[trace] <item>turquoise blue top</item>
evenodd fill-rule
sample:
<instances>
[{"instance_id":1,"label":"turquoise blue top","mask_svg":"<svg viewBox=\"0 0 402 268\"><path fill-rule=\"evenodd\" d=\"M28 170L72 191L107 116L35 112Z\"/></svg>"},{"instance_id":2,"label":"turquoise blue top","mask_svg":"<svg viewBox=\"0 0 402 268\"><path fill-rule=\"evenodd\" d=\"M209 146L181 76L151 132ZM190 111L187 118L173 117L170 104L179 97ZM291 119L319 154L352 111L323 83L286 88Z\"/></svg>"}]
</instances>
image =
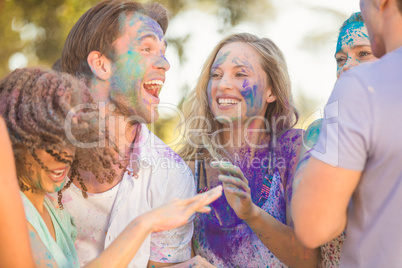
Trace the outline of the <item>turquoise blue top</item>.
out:
<instances>
[{"instance_id":1,"label":"turquoise blue top","mask_svg":"<svg viewBox=\"0 0 402 268\"><path fill-rule=\"evenodd\" d=\"M67 211L56 208L47 196L45 196L44 205L50 214L55 231L56 241L52 237L45 223L37 210L27 197L22 192L21 194L25 210L26 217L28 221L33 227L48 250L54 258L60 268L80 267L76 250L74 246L74 242L77 232L70 216Z\"/></svg>"}]
</instances>

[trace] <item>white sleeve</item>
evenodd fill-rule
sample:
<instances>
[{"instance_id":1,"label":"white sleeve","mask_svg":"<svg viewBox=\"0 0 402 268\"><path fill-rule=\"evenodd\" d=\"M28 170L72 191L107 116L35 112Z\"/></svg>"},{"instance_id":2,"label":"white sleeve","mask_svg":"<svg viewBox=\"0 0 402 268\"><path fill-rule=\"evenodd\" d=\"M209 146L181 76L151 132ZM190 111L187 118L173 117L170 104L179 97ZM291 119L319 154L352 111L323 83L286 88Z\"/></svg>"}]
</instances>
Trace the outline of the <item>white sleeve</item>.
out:
<instances>
[{"instance_id":1,"label":"white sleeve","mask_svg":"<svg viewBox=\"0 0 402 268\"><path fill-rule=\"evenodd\" d=\"M174 263L186 261L191 258L191 241L193 233L193 220L194 216L192 216L187 224L171 230L151 234L151 249L150 260L152 261L164 263ZM169 181L164 200L164 204L174 198L185 199L194 196L196 192L193 176L191 170L183 163L184 167L171 169L169 172Z\"/></svg>"}]
</instances>

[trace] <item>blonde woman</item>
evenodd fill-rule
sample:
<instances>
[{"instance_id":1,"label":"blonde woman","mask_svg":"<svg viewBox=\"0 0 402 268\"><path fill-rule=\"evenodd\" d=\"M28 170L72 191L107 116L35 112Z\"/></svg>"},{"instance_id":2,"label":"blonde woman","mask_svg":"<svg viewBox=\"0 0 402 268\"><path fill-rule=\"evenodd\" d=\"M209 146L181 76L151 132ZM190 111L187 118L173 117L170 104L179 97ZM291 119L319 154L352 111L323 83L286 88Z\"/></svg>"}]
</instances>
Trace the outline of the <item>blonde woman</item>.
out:
<instances>
[{"instance_id":1,"label":"blonde woman","mask_svg":"<svg viewBox=\"0 0 402 268\"><path fill-rule=\"evenodd\" d=\"M204 257L210 262L218 267L284 267L288 266L307 267L317 267L318 251L305 248L296 240L290 216L289 206L292 193L292 183L301 147L302 130L293 129L298 117L292 102L290 81L285 60L281 51L271 40L246 33L230 35L221 41L214 49L206 61L195 89L191 92L184 105L186 139L179 153L183 158L188 160L196 178L199 193L223 183L224 195L211 204L212 212L208 216L196 215L193 248L196 254Z\"/></svg>"}]
</instances>

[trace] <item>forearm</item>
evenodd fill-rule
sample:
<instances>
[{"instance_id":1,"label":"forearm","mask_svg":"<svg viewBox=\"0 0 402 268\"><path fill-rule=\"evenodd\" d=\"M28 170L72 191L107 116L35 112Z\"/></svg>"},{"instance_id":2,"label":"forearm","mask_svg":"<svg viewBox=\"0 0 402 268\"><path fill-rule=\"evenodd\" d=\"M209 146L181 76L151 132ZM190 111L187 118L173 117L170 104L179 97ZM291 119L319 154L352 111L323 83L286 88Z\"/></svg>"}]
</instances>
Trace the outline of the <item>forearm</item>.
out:
<instances>
[{"instance_id":1,"label":"forearm","mask_svg":"<svg viewBox=\"0 0 402 268\"><path fill-rule=\"evenodd\" d=\"M254 205L255 207L255 214L246 221L246 222L267 248L279 259L285 264L292 267L317 267L319 253L319 249L309 249L303 246L296 237L294 229L280 222L260 208Z\"/></svg>"},{"instance_id":2,"label":"forearm","mask_svg":"<svg viewBox=\"0 0 402 268\"><path fill-rule=\"evenodd\" d=\"M152 231L152 227L147 220L149 215L145 214L133 220L103 253L96 259L86 265L85 267L117 267L127 267L148 235L150 235Z\"/></svg>"},{"instance_id":3,"label":"forearm","mask_svg":"<svg viewBox=\"0 0 402 268\"><path fill-rule=\"evenodd\" d=\"M1 150L0 157L0 178L2 182L0 189L0 262L0 267L36 267L31 250L27 224L18 184L12 148L8 135L6 125L0 116L0 146Z\"/></svg>"},{"instance_id":4,"label":"forearm","mask_svg":"<svg viewBox=\"0 0 402 268\"><path fill-rule=\"evenodd\" d=\"M178 200L180 199L173 199L162 206L152 210L144 214L132 221L109 247L102 253L100 257L89 263L87 267L127 267L131 260L135 255L148 235L154 232L160 232L175 229L187 223L191 215L197 212L205 213L210 211L210 207L205 207L222 195L222 187L219 186L207 192L188 199Z\"/></svg>"},{"instance_id":5,"label":"forearm","mask_svg":"<svg viewBox=\"0 0 402 268\"><path fill-rule=\"evenodd\" d=\"M21 199L19 190L17 184L17 180L15 176L6 177L0 176L0 177L4 182L0 191L0 213L1 217L0 222L0 267L35 267L34 257L31 250L27 224ZM12 179L16 181L8 181Z\"/></svg>"},{"instance_id":6,"label":"forearm","mask_svg":"<svg viewBox=\"0 0 402 268\"><path fill-rule=\"evenodd\" d=\"M319 246L326 243L339 235L344 231L347 218L346 211L342 214L337 214L333 213L333 210L328 207L324 209L317 208L317 201L311 198L312 192L308 189L309 194L306 194L305 189L305 185L301 183L294 195L292 203L292 215L295 226L295 232L299 240L306 246L311 248Z\"/></svg>"},{"instance_id":7,"label":"forearm","mask_svg":"<svg viewBox=\"0 0 402 268\"><path fill-rule=\"evenodd\" d=\"M334 167L312 157L308 163L300 183L296 190L292 199L292 216L294 223L297 236L304 245L312 248L323 244L327 242L341 234L345 228L347 220L347 207L353 192L360 180L361 172Z\"/></svg>"}]
</instances>

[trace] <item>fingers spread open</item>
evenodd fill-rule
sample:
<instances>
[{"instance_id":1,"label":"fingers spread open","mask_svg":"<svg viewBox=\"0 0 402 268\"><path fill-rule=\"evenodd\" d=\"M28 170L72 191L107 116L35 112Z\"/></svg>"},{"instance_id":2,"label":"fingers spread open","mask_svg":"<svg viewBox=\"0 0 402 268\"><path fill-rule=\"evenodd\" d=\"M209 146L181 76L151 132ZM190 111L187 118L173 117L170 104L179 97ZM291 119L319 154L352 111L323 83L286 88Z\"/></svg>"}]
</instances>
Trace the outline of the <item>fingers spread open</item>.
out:
<instances>
[{"instance_id":1,"label":"fingers spread open","mask_svg":"<svg viewBox=\"0 0 402 268\"><path fill-rule=\"evenodd\" d=\"M187 210L187 211L190 215L208 205L214 201L222 195L222 186L218 186L213 189L201 194L195 196L199 198L190 198L193 199L192 202L188 203Z\"/></svg>"},{"instance_id":2,"label":"fingers spread open","mask_svg":"<svg viewBox=\"0 0 402 268\"><path fill-rule=\"evenodd\" d=\"M203 199L203 206L208 205L217 199L222 195L222 190L223 190L221 185L218 186L202 194L206 196L206 199Z\"/></svg>"}]
</instances>

